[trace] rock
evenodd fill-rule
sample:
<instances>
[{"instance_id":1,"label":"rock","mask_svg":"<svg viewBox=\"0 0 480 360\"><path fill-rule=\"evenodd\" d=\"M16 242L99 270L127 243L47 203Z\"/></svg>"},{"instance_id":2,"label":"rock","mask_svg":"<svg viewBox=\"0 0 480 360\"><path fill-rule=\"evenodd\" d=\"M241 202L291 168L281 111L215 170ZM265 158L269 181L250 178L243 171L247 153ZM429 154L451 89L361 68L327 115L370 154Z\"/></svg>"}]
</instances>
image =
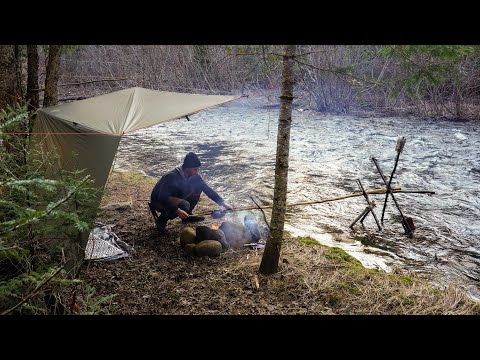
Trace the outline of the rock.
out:
<instances>
[{"instance_id":1,"label":"rock","mask_svg":"<svg viewBox=\"0 0 480 360\"><path fill-rule=\"evenodd\" d=\"M221 235L219 239L214 239L220 242L222 246L222 249L225 250L230 248L230 244L227 242L226 237L224 233L221 229L217 229L216 232Z\"/></svg>"},{"instance_id":2,"label":"rock","mask_svg":"<svg viewBox=\"0 0 480 360\"><path fill-rule=\"evenodd\" d=\"M224 232L226 238L226 242L227 242L230 248L239 249L245 247L242 245L252 242L252 234L245 226L234 223L235 222L226 221L220 226L220 230Z\"/></svg>"},{"instance_id":3,"label":"rock","mask_svg":"<svg viewBox=\"0 0 480 360\"><path fill-rule=\"evenodd\" d=\"M219 256L222 251L222 245L219 241L215 240L204 240L202 241L196 245L195 249L195 253L200 257L205 256L214 257Z\"/></svg>"},{"instance_id":4,"label":"rock","mask_svg":"<svg viewBox=\"0 0 480 360\"><path fill-rule=\"evenodd\" d=\"M216 240L222 243L222 247L227 248L227 243L225 237L225 235L222 230L218 229L214 229L210 227L201 225L203 226L197 226L196 231L196 243L198 243L204 240Z\"/></svg>"},{"instance_id":5,"label":"rock","mask_svg":"<svg viewBox=\"0 0 480 360\"><path fill-rule=\"evenodd\" d=\"M186 246L188 244L194 244L197 242L196 239L196 230L190 227L185 227L182 231L180 235L180 244L182 248Z\"/></svg>"},{"instance_id":6,"label":"rock","mask_svg":"<svg viewBox=\"0 0 480 360\"><path fill-rule=\"evenodd\" d=\"M194 243L189 243L185 245L184 249L187 254L191 256L195 256L196 254L195 250L196 248L196 244Z\"/></svg>"},{"instance_id":7,"label":"rock","mask_svg":"<svg viewBox=\"0 0 480 360\"><path fill-rule=\"evenodd\" d=\"M227 242L226 237L223 231L219 229L211 229L210 227L208 231L202 228L206 228L206 226L202 226L200 230L199 231L199 227L197 227L197 237L196 239L197 243L198 243L205 240L215 240L221 243L222 247L222 249L229 249L230 247L229 243Z\"/></svg>"}]
</instances>

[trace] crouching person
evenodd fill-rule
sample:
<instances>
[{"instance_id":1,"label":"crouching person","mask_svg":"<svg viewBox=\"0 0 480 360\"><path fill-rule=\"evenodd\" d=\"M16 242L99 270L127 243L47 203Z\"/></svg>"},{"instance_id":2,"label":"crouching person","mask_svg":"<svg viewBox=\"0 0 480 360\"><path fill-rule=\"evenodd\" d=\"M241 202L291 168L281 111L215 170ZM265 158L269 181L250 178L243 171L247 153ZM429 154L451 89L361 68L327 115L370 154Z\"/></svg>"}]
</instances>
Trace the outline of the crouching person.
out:
<instances>
[{"instance_id":1,"label":"crouching person","mask_svg":"<svg viewBox=\"0 0 480 360\"><path fill-rule=\"evenodd\" d=\"M203 191L214 202L228 210L234 209L228 204L211 188L207 184L199 173L201 163L198 157L195 153L191 152L185 156L183 164L177 167L160 178L154 187L151 194L151 208L160 213L156 225L158 231L165 232L168 221L180 216L183 222L196 221L200 221L205 218L193 215L193 211L199 200Z\"/></svg>"}]
</instances>

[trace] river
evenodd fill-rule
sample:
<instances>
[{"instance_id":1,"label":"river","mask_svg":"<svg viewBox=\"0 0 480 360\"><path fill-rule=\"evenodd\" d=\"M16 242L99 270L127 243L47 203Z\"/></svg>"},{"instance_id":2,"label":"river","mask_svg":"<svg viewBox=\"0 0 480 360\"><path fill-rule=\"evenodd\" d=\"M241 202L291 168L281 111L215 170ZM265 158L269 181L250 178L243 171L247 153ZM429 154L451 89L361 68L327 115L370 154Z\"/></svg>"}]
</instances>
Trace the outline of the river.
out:
<instances>
[{"instance_id":1,"label":"river","mask_svg":"<svg viewBox=\"0 0 480 360\"><path fill-rule=\"evenodd\" d=\"M371 157L377 158L385 175L389 176L393 168L396 155L395 147L399 137L405 137L406 141L392 184L406 190L423 190L434 191L435 195L397 193L395 197L404 215L412 218L416 228L413 238L405 236L399 213L391 197L388 202L382 231L378 231L371 213L366 217L363 227L357 223L353 231L348 227L367 205L363 196L314 205L290 207L287 213L285 229L296 235L309 236L326 245L340 247L359 260L367 267L390 271L395 267L417 272L440 287L453 283L463 287L472 298L480 299L480 123L452 121L439 119L389 118L326 115L295 108L292 117L287 203L321 200L360 191L354 179L360 179L366 189L385 187ZM276 139L279 109L254 99L244 98L189 116L190 120L180 119L148 128L123 137L114 167L142 172L157 178L181 162L188 151L196 152L202 161L201 172L209 184L230 203L236 207L254 206L251 195L261 204L271 204L273 197ZM385 195L371 195L378 205L374 210L380 219Z\"/></svg>"}]
</instances>

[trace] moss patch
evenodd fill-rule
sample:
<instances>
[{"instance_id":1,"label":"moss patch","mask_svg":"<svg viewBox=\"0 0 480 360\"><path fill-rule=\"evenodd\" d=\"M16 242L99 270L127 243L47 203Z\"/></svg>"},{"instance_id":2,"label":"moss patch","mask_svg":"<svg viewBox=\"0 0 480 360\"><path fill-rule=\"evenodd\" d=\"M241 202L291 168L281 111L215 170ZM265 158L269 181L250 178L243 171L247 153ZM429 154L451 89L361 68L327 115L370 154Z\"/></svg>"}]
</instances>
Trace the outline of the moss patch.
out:
<instances>
[{"instance_id":1,"label":"moss patch","mask_svg":"<svg viewBox=\"0 0 480 360\"><path fill-rule=\"evenodd\" d=\"M324 254L326 258L338 260L362 266L361 262L350 255L343 250L337 247L331 247L326 250Z\"/></svg>"},{"instance_id":2,"label":"moss patch","mask_svg":"<svg viewBox=\"0 0 480 360\"><path fill-rule=\"evenodd\" d=\"M409 284L413 284L414 282L414 281L411 277L405 276L399 276L400 281L402 281L404 283Z\"/></svg>"},{"instance_id":3,"label":"moss patch","mask_svg":"<svg viewBox=\"0 0 480 360\"><path fill-rule=\"evenodd\" d=\"M409 285L413 284L414 283L414 279L411 277L404 275L392 274L388 274L388 277L393 280L396 281Z\"/></svg>"},{"instance_id":4,"label":"moss patch","mask_svg":"<svg viewBox=\"0 0 480 360\"><path fill-rule=\"evenodd\" d=\"M297 240L308 247L319 246L321 246L321 244L317 241L309 237L296 237L295 239Z\"/></svg>"}]
</instances>

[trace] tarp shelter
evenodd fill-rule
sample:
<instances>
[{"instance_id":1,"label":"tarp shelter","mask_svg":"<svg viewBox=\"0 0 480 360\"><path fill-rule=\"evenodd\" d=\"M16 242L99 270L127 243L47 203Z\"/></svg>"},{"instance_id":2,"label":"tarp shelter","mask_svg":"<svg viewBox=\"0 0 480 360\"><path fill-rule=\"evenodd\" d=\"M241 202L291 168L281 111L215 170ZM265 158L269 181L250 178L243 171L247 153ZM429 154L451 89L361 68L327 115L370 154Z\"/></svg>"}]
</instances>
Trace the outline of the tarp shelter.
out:
<instances>
[{"instance_id":1,"label":"tarp shelter","mask_svg":"<svg viewBox=\"0 0 480 360\"><path fill-rule=\"evenodd\" d=\"M86 169L86 173L92 176L97 187L103 187L106 182L122 136L137 130L190 115L205 109L236 99L238 97L232 96L191 94L150 90L138 87L133 87L103 95L40 109L38 113L33 133L40 136L44 150L56 150L61 156L62 167L70 169Z\"/></svg>"},{"instance_id":2,"label":"tarp shelter","mask_svg":"<svg viewBox=\"0 0 480 360\"><path fill-rule=\"evenodd\" d=\"M208 95L180 93L151 90L138 87L134 87L103 95L54 106L43 108L38 111L37 120L33 129L34 141L39 141L46 151L55 150L60 156L60 166L68 170L83 169L94 178L96 187L104 189L111 168L122 136L137 130L190 115L200 111L239 98L235 96Z\"/></svg>"}]
</instances>

